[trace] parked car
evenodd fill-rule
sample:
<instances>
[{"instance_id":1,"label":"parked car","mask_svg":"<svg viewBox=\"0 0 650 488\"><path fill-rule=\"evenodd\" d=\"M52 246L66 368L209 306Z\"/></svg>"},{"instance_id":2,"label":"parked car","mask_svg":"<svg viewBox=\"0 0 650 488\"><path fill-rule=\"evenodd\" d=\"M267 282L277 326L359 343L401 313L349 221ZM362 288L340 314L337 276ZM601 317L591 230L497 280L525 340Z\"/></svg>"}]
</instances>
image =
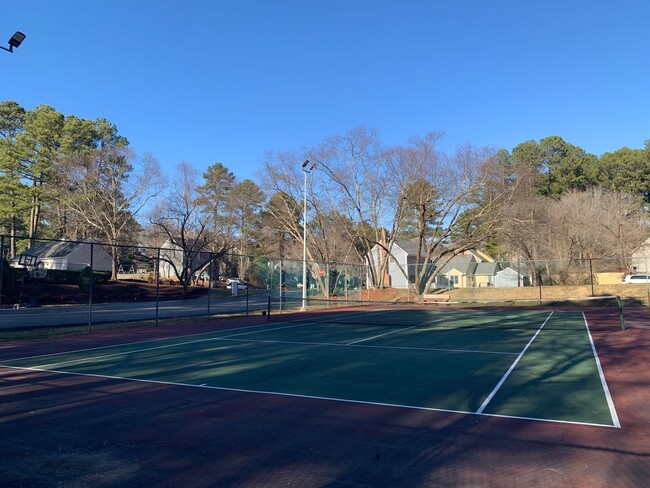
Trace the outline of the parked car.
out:
<instances>
[{"instance_id":1,"label":"parked car","mask_svg":"<svg viewBox=\"0 0 650 488\"><path fill-rule=\"evenodd\" d=\"M632 275L626 275L623 280L623 283L629 284L632 283L650 283L650 275L644 274L634 274Z\"/></svg>"},{"instance_id":2,"label":"parked car","mask_svg":"<svg viewBox=\"0 0 650 488\"><path fill-rule=\"evenodd\" d=\"M233 279L228 279L228 282L227 289L232 289L232 286L236 286L238 290L244 290L248 288L248 284L242 280L241 280L237 278L231 278Z\"/></svg>"}]
</instances>

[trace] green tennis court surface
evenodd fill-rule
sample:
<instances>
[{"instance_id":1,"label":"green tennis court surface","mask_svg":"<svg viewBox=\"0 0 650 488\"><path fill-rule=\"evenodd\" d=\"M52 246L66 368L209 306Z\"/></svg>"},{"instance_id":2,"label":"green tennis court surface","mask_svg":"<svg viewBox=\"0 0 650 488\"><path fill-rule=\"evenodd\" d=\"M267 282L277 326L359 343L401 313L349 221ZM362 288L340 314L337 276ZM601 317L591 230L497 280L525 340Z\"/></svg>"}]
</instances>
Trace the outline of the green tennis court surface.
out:
<instances>
[{"instance_id":1,"label":"green tennis court surface","mask_svg":"<svg viewBox=\"0 0 650 488\"><path fill-rule=\"evenodd\" d=\"M308 397L541 420L581 423L619 427L618 421L583 314L579 312L409 310L386 310L370 312L327 313L316 318L273 323L204 334L26 358L5 362L6 366L138 380Z\"/></svg>"}]
</instances>

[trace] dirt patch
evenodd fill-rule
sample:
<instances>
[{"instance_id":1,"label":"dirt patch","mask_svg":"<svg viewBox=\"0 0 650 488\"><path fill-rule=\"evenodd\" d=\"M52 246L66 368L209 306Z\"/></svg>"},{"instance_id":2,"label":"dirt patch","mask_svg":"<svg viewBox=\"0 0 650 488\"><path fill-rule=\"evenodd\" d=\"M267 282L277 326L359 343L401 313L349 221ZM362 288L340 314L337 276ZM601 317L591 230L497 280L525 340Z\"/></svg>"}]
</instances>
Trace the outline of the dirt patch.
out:
<instances>
[{"instance_id":1,"label":"dirt patch","mask_svg":"<svg viewBox=\"0 0 650 488\"><path fill-rule=\"evenodd\" d=\"M556 286L505 288L463 288L453 289L449 292L452 301L475 301L479 302L502 301L535 300L562 300L580 298L588 298L594 296L620 296L630 305L648 305L648 300L650 296L650 289L643 285L617 284L609 285L594 285L593 289L590 285L570 286Z\"/></svg>"},{"instance_id":2,"label":"dirt patch","mask_svg":"<svg viewBox=\"0 0 650 488\"><path fill-rule=\"evenodd\" d=\"M554 300L566 300L580 298L588 298L594 296L620 296L628 306L650 305L650 289L647 285L611 284L609 285L594 285L593 290L590 285L572 286L552 286L536 287L531 286L508 288L459 288L440 291L450 296L450 300L454 302L478 303L501 302L532 301L541 299L545 301ZM410 291L403 289L386 288L378 289L362 290L362 300L381 301L418 301L417 297Z\"/></svg>"},{"instance_id":3,"label":"dirt patch","mask_svg":"<svg viewBox=\"0 0 650 488\"><path fill-rule=\"evenodd\" d=\"M386 288L384 289L375 289L367 290L368 294L368 298L373 301L404 301L408 300L409 293L406 290L390 288ZM411 298L413 298L413 294L410 294ZM366 295L365 291L363 295Z\"/></svg>"}]
</instances>

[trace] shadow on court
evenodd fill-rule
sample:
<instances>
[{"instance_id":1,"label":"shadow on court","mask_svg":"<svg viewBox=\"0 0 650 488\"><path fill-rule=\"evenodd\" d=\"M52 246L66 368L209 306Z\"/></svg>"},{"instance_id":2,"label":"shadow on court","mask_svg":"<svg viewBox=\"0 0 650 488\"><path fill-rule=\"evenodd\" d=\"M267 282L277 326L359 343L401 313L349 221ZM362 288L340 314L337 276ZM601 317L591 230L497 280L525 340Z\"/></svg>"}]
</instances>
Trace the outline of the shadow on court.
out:
<instances>
[{"instance_id":1,"label":"shadow on court","mask_svg":"<svg viewBox=\"0 0 650 488\"><path fill-rule=\"evenodd\" d=\"M0 367L0 478L6 486L108 486L263 487L296 486L318 487L539 486L645 486L650 476L650 449L648 445L650 371L643 360L650 352L650 331L638 327L623 331L596 327L594 337L622 424L620 429L447 413L222 390L213 390L84 376L75 376ZM46 345L16 344L0 352L4 356L27 355ZM79 338L48 342L49 350L79 348ZM95 344L118 341L116 334L92 338Z\"/></svg>"}]
</instances>

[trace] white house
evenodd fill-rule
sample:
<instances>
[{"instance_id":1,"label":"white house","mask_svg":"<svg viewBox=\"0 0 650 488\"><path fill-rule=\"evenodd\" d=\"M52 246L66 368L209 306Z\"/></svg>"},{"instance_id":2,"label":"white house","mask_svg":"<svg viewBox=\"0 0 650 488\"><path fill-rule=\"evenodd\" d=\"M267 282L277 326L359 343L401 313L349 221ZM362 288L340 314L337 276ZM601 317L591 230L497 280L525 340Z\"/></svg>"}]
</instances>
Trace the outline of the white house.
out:
<instances>
[{"instance_id":1,"label":"white house","mask_svg":"<svg viewBox=\"0 0 650 488\"><path fill-rule=\"evenodd\" d=\"M381 274L383 268L383 276L382 278L384 286L401 289L408 289L408 282L405 273L409 273L414 276L414 268L417 250L417 240L396 240L393 245L391 252L392 256L388 255L381 245L375 245L370 252L375 274Z\"/></svg>"},{"instance_id":2,"label":"white house","mask_svg":"<svg viewBox=\"0 0 650 488\"><path fill-rule=\"evenodd\" d=\"M85 268L91 264L91 243L93 252L92 261L92 267L94 271L111 271L112 265L112 256L91 237L81 242L54 241L40 242L31 247L22 253L23 255L34 256L36 259L35 266L38 268L58 270L80 270ZM19 259L17 258L12 261L12 266L18 266Z\"/></svg>"},{"instance_id":3,"label":"white house","mask_svg":"<svg viewBox=\"0 0 650 488\"><path fill-rule=\"evenodd\" d=\"M515 287L523 283L523 277L515 270L502 263L495 262L493 258L478 250L469 250L450 258L442 258L440 264L434 262L431 269L439 267L437 276L431 287L438 288L497 287ZM381 272L380 264L385 262L384 269L383 282L384 286L404 289L408 287L408 282L414 283L415 266L418 238L410 240L396 240L391 251L392 257L379 245L374 246L371 250L376 275ZM408 273L408 281L404 274Z\"/></svg>"},{"instance_id":4,"label":"white house","mask_svg":"<svg viewBox=\"0 0 650 488\"><path fill-rule=\"evenodd\" d=\"M188 267L192 275L205 263L210 260L210 252L197 249L192 249L186 252L183 251L182 247L168 239L164 243L161 247L159 274L161 278L172 278L176 277L174 266L180 272L185 265L187 260L192 261Z\"/></svg>"},{"instance_id":5,"label":"white house","mask_svg":"<svg viewBox=\"0 0 650 488\"><path fill-rule=\"evenodd\" d=\"M511 267L505 267L496 273L494 277L494 287L499 288L515 287L520 286L524 286L524 276Z\"/></svg>"}]
</instances>

